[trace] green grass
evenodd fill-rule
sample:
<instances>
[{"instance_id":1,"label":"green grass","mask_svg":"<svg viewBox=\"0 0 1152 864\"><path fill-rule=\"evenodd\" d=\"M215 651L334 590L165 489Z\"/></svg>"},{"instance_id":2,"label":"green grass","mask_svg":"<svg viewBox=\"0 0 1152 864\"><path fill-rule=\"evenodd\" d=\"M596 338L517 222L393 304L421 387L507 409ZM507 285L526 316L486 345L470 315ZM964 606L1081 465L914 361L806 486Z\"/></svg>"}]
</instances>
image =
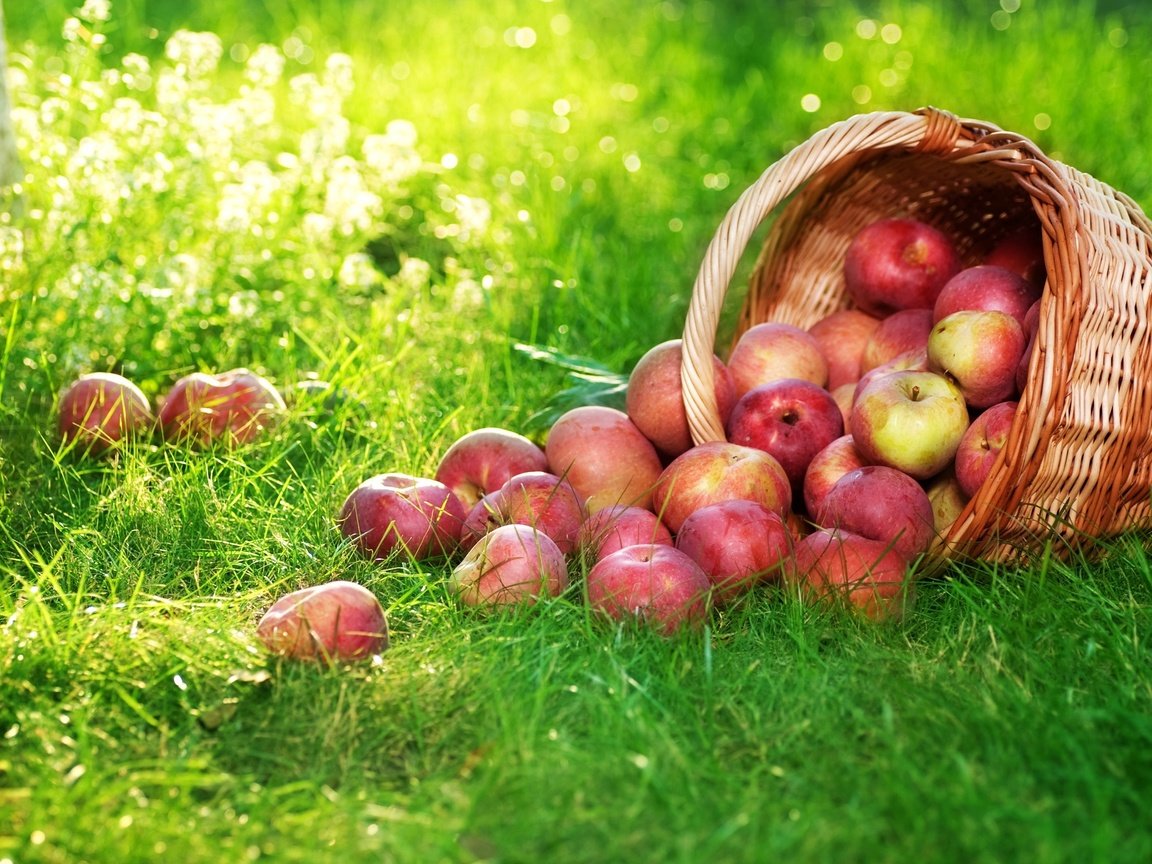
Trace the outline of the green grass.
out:
<instances>
[{"instance_id":1,"label":"green grass","mask_svg":"<svg viewBox=\"0 0 1152 864\"><path fill-rule=\"evenodd\" d=\"M702 251L729 204L766 166L817 129L858 111L934 104L1032 135L1047 151L1152 205L1151 120L1143 108L1152 20L1143 8L1027 3L1010 15L995 4L804 4L542 2L436 3L114 3L107 54L66 47L59 34L70 3L6 4L17 108L38 113L40 134L21 141L30 175L22 211L0 227L0 862L287 861L769 861L1142 862L1152 858L1146 799L1152 784L1152 566L1141 535L1110 541L1099 559L1039 562L1027 571L959 564L919 587L918 604L902 623L874 626L769 589L712 618L707 631L670 638L608 627L585 612L578 591L531 609L488 615L458 608L445 585L445 565L362 561L340 540L332 517L352 486L381 470L427 473L457 434L485 424L525 428L573 379L513 347L523 341L623 372L654 342L677 336ZM155 398L183 371L241 366L257 367L283 386L311 372L359 395L371 424L350 405L326 421L301 407L270 439L234 454L144 443L98 464L58 450L51 416L60 389L81 370L121 369ZM164 70L163 45L179 26L222 33L223 61L182 104L220 108L244 97L241 59L263 41L282 45L294 29L306 51L268 91L275 121L243 127L224 115L208 126L174 108L152 138L119 132L115 158L74 162L118 95L155 107L158 89L94 84L132 51ZM273 661L257 647L254 622L279 593L337 577L368 585L387 607L394 645L376 664L326 670ZM367 223L316 239L304 215L323 211L327 179L284 166L324 121L348 120L349 144L303 163L322 170L398 118L414 123L422 168L399 183L375 185L382 207ZM217 226L220 203L246 163L265 164L281 181L259 235ZM356 86L342 102L294 102L286 82L339 50L351 57ZM380 265L373 280L339 280L341 264L366 248ZM458 195L489 203L488 225L461 234ZM147 181L158 151L172 164L160 185ZM511 47L516 28L532 28L532 47Z\"/></svg>"}]
</instances>

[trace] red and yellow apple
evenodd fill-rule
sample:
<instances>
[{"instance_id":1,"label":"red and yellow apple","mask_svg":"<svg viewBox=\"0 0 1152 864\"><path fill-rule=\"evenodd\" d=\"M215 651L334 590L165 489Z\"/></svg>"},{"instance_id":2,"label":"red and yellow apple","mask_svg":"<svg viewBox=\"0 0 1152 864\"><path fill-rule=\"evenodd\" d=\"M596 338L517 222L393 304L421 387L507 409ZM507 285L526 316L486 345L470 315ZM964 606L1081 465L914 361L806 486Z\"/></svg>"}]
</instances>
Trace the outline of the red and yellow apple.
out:
<instances>
[{"instance_id":1,"label":"red and yellow apple","mask_svg":"<svg viewBox=\"0 0 1152 864\"><path fill-rule=\"evenodd\" d=\"M586 578L589 607L616 621L634 621L669 636L681 628L701 626L708 615L708 603L711 584L708 577L692 558L674 547L660 544L628 546L602 558L589 571Z\"/></svg>"},{"instance_id":2,"label":"red and yellow apple","mask_svg":"<svg viewBox=\"0 0 1152 864\"><path fill-rule=\"evenodd\" d=\"M764 322L753 325L743 332L729 354L727 364L735 386L736 398L740 397L757 386L780 379L802 379L822 388L827 384L829 371L827 361L816 338L805 329L779 322Z\"/></svg>"},{"instance_id":3,"label":"red and yellow apple","mask_svg":"<svg viewBox=\"0 0 1152 864\"><path fill-rule=\"evenodd\" d=\"M450 555L458 546L466 513L461 502L445 485L433 479L393 472L373 476L360 483L346 498L337 517L338 528L363 555L380 560L402 552L415 561Z\"/></svg>"},{"instance_id":4,"label":"red and yellow apple","mask_svg":"<svg viewBox=\"0 0 1152 864\"><path fill-rule=\"evenodd\" d=\"M171 441L189 441L202 445L217 443L241 445L257 439L281 420L287 408L279 391L265 378L245 368L237 368L218 374L195 372L180 378L169 391L160 408L158 418L165 439Z\"/></svg>"},{"instance_id":5,"label":"red and yellow apple","mask_svg":"<svg viewBox=\"0 0 1152 864\"><path fill-rule=\"evenodd\" d=\"M479 538L450 573L450 584L461 602L471 606L497 606L517 604L533 604L541 597L559 596L568 586L567 562L564 554L550 537L525 524L508 524L498 526Z\"/></svg>"},{"instance_id":6,"label":"red and yellow apple","mask_svg":"<svg viewBox=\"0 0 1152 864\"><path fill-rule=\"evenodd\" d=\"M257 626L257 635L271 653L296 660L314 660L330 663L363 659L382 652L389 647L389 633L385 612L376 596L365 587L349 581L338 580L292 592L277 599L262 617Z\"/></svg>"},{"instance_id":7,"label":"red and yellow apple","mask_svg":"<svg viewBox=\"0 0 1152 864\"><path fill-rule=\"evenodd\" d=\"M543 449L527 437L515 431L497 427L484 427L467 432L455 440L442 455L433 476L452 490L466 508L471 508L486 494L499 488L511 477L519 473L548 470L548 461Z\"/></svg>"},{"instance_id":8,"label":"red and yellow apple","mask_svg":"<svg viewBox=\"0 0 1152 864\"><path fill-rule=\"evenodd\" d=\"M132 438L146 434L152 427L154 420L149 400L134 382L116 373L95 372L81 375L60 394L58 410L58 428L63 444L93 455L100 455Z\"/></svg>"}]
</instances>

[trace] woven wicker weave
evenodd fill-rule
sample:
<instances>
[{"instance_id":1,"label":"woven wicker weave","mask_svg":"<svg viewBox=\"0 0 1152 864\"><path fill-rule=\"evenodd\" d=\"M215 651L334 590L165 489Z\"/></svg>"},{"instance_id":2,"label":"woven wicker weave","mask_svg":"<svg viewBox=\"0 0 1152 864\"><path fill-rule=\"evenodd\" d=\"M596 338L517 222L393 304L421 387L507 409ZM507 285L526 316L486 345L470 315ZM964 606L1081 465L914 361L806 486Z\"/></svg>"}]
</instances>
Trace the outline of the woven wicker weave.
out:
<instances>
[{"instance_id":1,"label":"woven wicker weave","mask_svg":"<svg viewBox=\"0 0 1152 864\"><path fill-rule=\"evenodd\" d=\"M770 167L732 206L708 247L695 284L684 331L683 390L695 442L725 438L713 395L711 355L716 351L717 329L728 286L756 228L770 220L733 339L754 323L773 319L806 327L833 310L848 306L841 266L849 242L865 224L889 216L915 216L951 234L967 264L977 264L997 239L1031 220L1042 230L1047 274L1036 347L1012 432L987 480L934 551L938 558L967 556L1009 561L1051 545L1059 551L1084 547L1090 540L1152 525L1152 333L1149 326L1152 279L1152 223L1133 200L1085 174L1049 158L1029 139L984 122L961 119L938 109L862 114L825 128Z\"/></svg>"}]
</instances>

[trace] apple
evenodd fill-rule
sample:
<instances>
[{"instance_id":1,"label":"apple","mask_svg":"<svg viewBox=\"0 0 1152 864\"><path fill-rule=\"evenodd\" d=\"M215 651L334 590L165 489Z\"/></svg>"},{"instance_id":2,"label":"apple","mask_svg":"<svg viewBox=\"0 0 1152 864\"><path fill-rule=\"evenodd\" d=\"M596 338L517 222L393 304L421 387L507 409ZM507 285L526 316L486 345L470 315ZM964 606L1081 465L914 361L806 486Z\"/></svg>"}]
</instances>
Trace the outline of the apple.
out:
<instances>
[{"instance_id":1,"label":"apple","mask_svg":"<svg viewBox=\"0 0 1152 864\"><path fill-rule=\"evenodd\" d=\"M935 525L932 505L925 490L916 479L897 469L880 465L867 465L847 472L829 490L812 516L819 527L839 529L889 544L905 561L911 561L929 549L935 535Z\"/></svg>"},{"instance_id":2,"label":"apple","mask_svg":"<svg viewBox=\"0 0 1152 864\"><path fill-rule=\"evenodd\" d=\"M926 347L901 354L890 360L865 372L856 384L853 391L852 401L853 405L865 387L877 378L895 371L929 371Z\"/></svg>"},{"instance_id":3,"label":"apple","mask_svg":"<svg viewBox=\"0 0 1152 864\"><path fill-rule=\"evenodd\" d=\"M499 525L510 524L523 524L534 528L550 537L566 556L575 550L578 531L586 516L584 503L570 482L547 471L531 471L515 475L499 488L480 499L467 514L461 533L462 546L467 551L486 533Z\"/></svg>"},{"instance_id":4,"label":"apple","mask_svg":"<svg viewBox=\"0 0 1152 864\"><path fill-rule=\"evenodd\" d=\"M1011 232L1001 238L985 257L983 263L1003 267L1018 273L1038 289L1042 289L1046 279L1046 267L1044 259L1043 238L1039 225L1025 225Z\"/></svg>"},{"instance_id":5,"label":"apple","mask_svg":"<svg viewBox=\"0 0 1152 864\"><path fill-rule=\"evenodd\" d=\"M968 498L960 487L954 470L946 470L928 481L925 488L933 508L935 533L940 537L946 535L967 504Z\"/></svg>"},{"instance_id":6,"label":"apple","mask_svg":"<svg viewBox=\"0 0 1152 864\"><path fill-rule=\"evenodd\" d=\"M844 421L840 406L827 390L809 381L785 378L757 386L745 393L737 402L728 421L727 436L730 442L763 450L775 458L787 475L795 497L799 497L808 465L815 454L844 433Z\"/></svg>"},{"instance_id":7,"label":"apple","mask_svg":"<svg viewBox=\"0 0 1152 864\"><path fill-rule=\"evenodd\" d=\"M736 397L740 397L758 385L780 379L803 379L821 387L827 384L829 371L827 361L816 338L802 328L779 322L765 322L753 325L742 333L729 354L727 365L734 381Z\"/></svg>"},{"instance_id":8,"label":"apple","mask_svg":"<svg viewBox=\"0 0 1152 864\"><path fill-rule=\"evenodd\" d=\"M784 561L791 553L792 537L789 528L780 514L758 502L735 499L709 505L695 511L687 517L676 536L675 546L695 561L709 578L716 601L725 602L731 600L758 584L775 580Z\"/></svg>"},{"instance_id":9,"label":"apple","mask_svg":"<svg viewBox=\"0 0 1152 864\"><path fill-rule=\"evenodd\" d=\"M1012 315L1023 326L1025 316L1029 308L1040 296L1040 289L1012 270L993 265L980 265L963 269L945 284L933 308L933 324L955 312L965 310L999 311Z\"/></svg>"},{"instance_id":10,"label":"apple","mask_svg":"<svg viewBox=\"0 0 1152 864\"><path fill-rule=\"evenodd\" d=\"M542 596L548 597L560 595L568 586L567 562L564 554L550 537L529 526L521 524L500 525L478 539L451 572L450 583L462 603L469 606L527 604L532 605Z\"/></svg>"},{"instance_id":11,"label":"apple","mask_svg":"<svg viewBox=\"0 0 1152 864\"><path fill-rule=\"evenodd\" d=\"M455 493L465 508L471 508L486 494L499 488L511 477L519 473L548 470L548 460L543 449L527 437L515 431L497 427L484 427L469 431L455 440L442 455L433 476Z\"/></svg>"},{"instance_id":12,"label":"apple","mask_svg":"<svg viewBox=\"0 0 1152 864\"><path fill-rule=\"evenodd\" d=\"M961 269L961 261L952 241L947 235L920 220L912 218L893 218L878 221L864 227L852 239L845 254L844 273L846 293L864 313L882 318L898 310L932 307L942 286Z\"/></svg>"},{"instance_id":13,"label":"apple","mask_svg":"<svg viewBox=\"0 0 1152 864\"><path fill-rule=\"evenodd\" d=\"M290 592L276 600L261 618L257 626L257 635L271 653L296 660L318 660L328 663L363 659L382 652L389 647L389 634L385 612L376 596L365 587L349 581L338 580Z\"/></svg>"},{"instance_id":14,"label":"apple","mask_svg":"<svg viewBox=\"0 0 1152 864\"><path fill-rule=\"evenodd\" d=\"M450 555L458 546L466 513L462 503L445 485L433 479L394 472L375 475L365 480L348 494L338 514L337 523L341 532L365 556L382 560L402 551L415 561Z\"/></svg>"},{"instance_id":15,"label":"apple","mask_svg":"<svg viewBox=\"0 0 1152 864\"><path fill-rule=\"evenodd\" d=\"M863 348L860 367L862 375L901 356L925 350L934 321L932 308L914 308L895 312L881 320Z\"/></svg>"},{"instance_id":16,"label":"apple","mask_svg":"<svg viewBox=\"0 0 1152 864\"><path fill-rule=\"evenodd\" d=\"M867 464L856 448L851 434L845 434L830 442L813 457L805 474L802 490L802 497L807 514L814 514L818 512L819 506L826 494L839 479L850 471L860 468Z\"/></svg>"},{"instance_id":17,"label":"apple","mask_svg":"<svg viewBox=\"0 0 1152 864\"><path fill-rule=\"evenodd\" d=\"M908 563L885 542L864 537L840 529L820 528L810 534L797 544L785 570L785 581L798 587L803 595L819 602L840 602L874 620L896 619L902 615L909 597L910 580Z\"/></svg>"},{"instance_id":18,"label":"apple","mask_svg":"<svg viewBox=\"0 0 1152 864\"><path fill-rule=\"evenodd\" d=\"M670 635L682 628L700 626L707 617L709 593L711 584L707 575L691 557L674 547L660 544L645 544L625 547L604 557L592 566L586 577L589 607L617 621L637 621L665 635Z\"/></svg>"},{"instance_id":19,"label":"apple","mask_svg":"<svg viewBox=\"0 0 1152 864\"><path fill-rule=\"evenodd\" d=\"M654 445L664 459L670 460L692 447L693 442L684 404L681 380L682 339L673 339L655 345L642 356L630 372L625 395L625 411L638 428ZM714 391L721 424L726 421L736 400L735 387L729 368L713 354Z\"/></svg>"},{"instance_id":20,"label":"apple","mask_svg":"<svg viewBox=\"0 0 1152 864\"><path fill-rule=\"evenodd\" d=\"M65 445L93 455L100 455L134 437L145 434L152 426L154 419L148 399L135 383L116 373L95 372L82 375L66 388L59 397L58 428L62 441Z\"/></svg>"},{"instance_id":21,"label":"apple","mask_svg":"<svg viewBox=\"0 0 1152 864\"><path fill-rule=\"evenodd\" d=\"M830 394L840 410L843 424L846 430L848 424L855 393L858 382L847 382L831 390Z\"/></svg>"},{"instance_id":22,"label":"apple","mask_svg":"<svg viewBox=\"0 0 1152 864\"><path fill-rule=\"evenodd\" d=\"M1018 403L1014 401L1005 401L989 407L975 417L960 442L955 458L955 473L958 484L965 495L969 497L973 496L986 479L998 455L1005 445L1017 411Z\"/></svg>"},{"instance_id":23,"label":"apple","mask_svg":"<svg viewBox=\"0 0 1152 864\"><path fill-rule=\"evenodd\" d=\"M1007 313L996 311L963 310L949 315L934 325L928 344L928 358L931 369L947 376L955 382L970 408L982 409L1013 397L1016 392L1016 374L1026 346L1024 331L1019 322Z\"/></svg>"},{"instance_id":24,"label":"apple","mask_svg":"<svg viewBox=\"0 0 1152 864\"><path fill-rule=\"evenodd\" d=\"M920 480L932 477L951 463L963 434L969 423L969 415L963 396L957 386L944 376L932 372L899 371L876 377L859 394L851 414L849 431L859 452L868 463L887 465L903 471Z\"/></svg>"},{"instance_id":25,"label":"apple","mask_svg":"<svg viewBox=\"0 0 1152 864\"><path fill-rule=\"evenodd\" d=\"M616 505L602 508L588 515L578 530L577 547L588 561L594 562L625 546L648 544L673 545L673 539L670 531L657 515L650 510L632 505Z\"/></svg>"},{"instance_id":26,"label":"apple","mask_svg":"<svg viewBox=\"0 0 1152 864\"><path fill-rule=\"evenodd\" d=\"M1036 300L1024 316L1023 328L1026 342L1024 351L1018 364L1015 379L1017 393L1022 394L1029 376L1031 358L1038 337L1040 306L1041 300Z\"/></svg>"},{"instance_id":27,"label":"apple","mask_svg":"<svg viewBox=\"0 0 1152 864\"><path fill-rule=\"evenodd\" d=\"M808 332L813 336L826 361L828 368L827 389L834 392L838 387L857 381L862 373L861 362L864 347L881 320L858 309L846 308L829 313L808 328Z\"/></svg>"},{"instance_id":28,"label":"apple","mask_svg":"<svg viewBox=\"0 0 1152 864\"><path fill-rule=\"evenodd\" d=\"M195 372L180 378L169 391L160 408L158 419L165 439L169 441L189 441L203 445L219 442L232 445L241 445L254 441L280 420L286 411L286 405L279 391L265 378L244 368L237 368L218 374Z\"/></svg>"},{"instance_id":29,"label":"apple","mask_svg":"<svg viewBox=\"0 0 1152 864\"><path fill-rule=\"evenodd\" d=\"M788 476L777 460L765 451L725 441L701 443L677 457L662 472L654 490L653 501L655 511L673 534L677 533L687 517L697 509L723 500L740 499L757 501L782 516L790 510L792 499L791 485Z\"/></svg>"},{"instance_id":30,"label":"apple","mask_svg":"<svg viewBox=\"0 0 1152 864\"><path fill-rule=\"evenodd\" d=\"M571 409L560 416L550 428L544 447L550 472L568 480L585 503L589 513L618 503L651 508L651 490L663 468L656 448L624 411L608 406L587 405Z\"/></svg>"}]
</instances>

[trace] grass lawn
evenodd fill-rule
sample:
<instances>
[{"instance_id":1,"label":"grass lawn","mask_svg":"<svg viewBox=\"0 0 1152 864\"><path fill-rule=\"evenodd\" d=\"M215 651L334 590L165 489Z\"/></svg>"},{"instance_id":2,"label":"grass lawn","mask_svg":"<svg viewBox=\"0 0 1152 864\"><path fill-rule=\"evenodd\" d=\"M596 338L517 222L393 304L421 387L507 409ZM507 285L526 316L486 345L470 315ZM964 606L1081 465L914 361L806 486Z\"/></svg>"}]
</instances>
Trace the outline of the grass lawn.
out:
<instances>
[{"instance_id":1,"label":"grass lawn","mask_svg":"<svg viewBox=\"0 0 1152 864\"><path fill-rule=\"evenodd\" d=\"M960 563L918 586L916 607L899 623L873 624L766 587L713 614L706 629L670 637L609 625L587 613L578 588L533 607L491 615L459 607L446 582L449 564L364 561L341 538L333 519L346 494L366 477L391 470L427 476L456 436L485 425L541 434L575 381L563 366L533 358L518 343L592 362L609 385L655 343L678 336L701 254L730 204L769 164L820 128L859 111L937 106L1013 129L1152 209L1152 120L1144 101L1152 66L1152 15L1140 4L1064 2L852 3L555 0L421 3L113 0L109 21L93 0L67 25L75 3L5 3L13 102L27 179L19 211L0 217L0 862L744 862L1141 862L1152 860L1152 566L1144 534L1111 539L1091 559L1043 560L1026 570ZM316 376L358 396L331 411L300 401L273 435L234 452L140 441L111 459L91 460L59 447L53 417L60 390L86 370L121 371L157 400L183 373L252 367L282 387ZM393 646L375 662L328 669L270 659L256 638L255 622L279 594L338 577L367 585L387 607Z\"/></svg>"}]
</instances>

